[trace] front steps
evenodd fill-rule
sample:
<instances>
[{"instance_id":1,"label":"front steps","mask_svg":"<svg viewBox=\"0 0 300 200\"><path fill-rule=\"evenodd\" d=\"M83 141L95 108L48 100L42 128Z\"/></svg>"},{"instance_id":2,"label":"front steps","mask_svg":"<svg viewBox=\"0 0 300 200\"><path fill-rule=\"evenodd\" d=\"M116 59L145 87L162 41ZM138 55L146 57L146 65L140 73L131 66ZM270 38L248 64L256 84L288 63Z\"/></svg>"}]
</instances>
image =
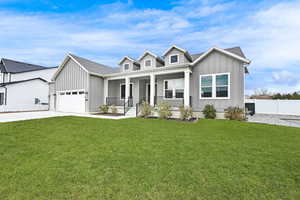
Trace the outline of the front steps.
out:
<instances>
[{"instance_id":1,"label":"front steps","mask_svg":"<svg viewBox=\"0 0 300 200\"><path fill-rule=\"evenodd\" d=\"M136 107L130 107L126 114L124 115L127 116L132 117L136 117Z\"/></svg>"}]
</instances>

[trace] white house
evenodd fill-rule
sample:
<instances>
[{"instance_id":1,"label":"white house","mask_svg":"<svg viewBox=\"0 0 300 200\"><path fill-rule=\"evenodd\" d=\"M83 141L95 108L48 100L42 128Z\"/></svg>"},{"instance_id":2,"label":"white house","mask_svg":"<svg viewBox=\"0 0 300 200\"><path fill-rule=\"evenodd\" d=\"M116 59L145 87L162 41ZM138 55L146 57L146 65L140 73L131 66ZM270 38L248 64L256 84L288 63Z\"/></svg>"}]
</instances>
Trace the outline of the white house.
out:
<instances>
[{"instance_id":1,"label":"white house","mask_svg":"<svg viewBox=\"0 0 300 200\"><path fill-rule=\"evenodd\" d=\"M49 106L49 83L52 77L57 69L57 67L45 67L7 59L1 59L0 66L0 112L10 112L29 111L44 110L48 110Z\"/></svg>"}]
</instances>

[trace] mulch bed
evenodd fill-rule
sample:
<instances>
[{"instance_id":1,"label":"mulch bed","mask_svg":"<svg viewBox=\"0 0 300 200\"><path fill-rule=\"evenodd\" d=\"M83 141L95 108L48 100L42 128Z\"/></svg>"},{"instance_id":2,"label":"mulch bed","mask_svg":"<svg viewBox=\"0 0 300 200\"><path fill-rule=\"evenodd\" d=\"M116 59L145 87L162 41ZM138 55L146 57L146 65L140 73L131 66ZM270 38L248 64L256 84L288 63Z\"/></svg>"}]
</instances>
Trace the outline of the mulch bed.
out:
<instances>
[{"instance_id":1,"label":"mulch bed","mask_svg":"<svg viewBox=\"0 0 300 200\"><path fill-rule=\"evenodd\" d=\"M198 118L192 118L188 120L181 120L177 118L169 118L164 120L175 121L181 122L192 123L196 123L198 120ZM148 119L159 119L159 117L151 116L149 117L146 118Z\"/></svg>"},{"instance_id":2,"label":"mulch bed","mask_svg":"<svg viewBox=\"0 0 300 200\"><path fill-rule=\"evenodd\" d=\"M92 115L96 115L109 116L124 116L124 114L116 113L115 114L111 113L96 113Z\"/></svg>"}]
</instances>

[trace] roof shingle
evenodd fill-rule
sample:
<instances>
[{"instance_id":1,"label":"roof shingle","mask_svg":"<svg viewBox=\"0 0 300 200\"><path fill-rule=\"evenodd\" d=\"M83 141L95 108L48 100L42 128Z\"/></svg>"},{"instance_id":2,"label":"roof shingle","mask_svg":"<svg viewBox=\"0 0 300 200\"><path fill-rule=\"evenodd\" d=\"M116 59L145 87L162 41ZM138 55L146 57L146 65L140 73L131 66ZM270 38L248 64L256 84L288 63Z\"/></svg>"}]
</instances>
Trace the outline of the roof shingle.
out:
<instances>
[{"instance_id":1,"label":"roof shingle","mask_svg":"<svg viewBox=\"0 0 300 200\"><path fill-rule=\"evenodd\" d=\"M87 70L90 72L98 74L105 74L114 73L119 71L119 69L114 68L101 64L97 63L87 59L71 54L68 54L73 58L79 63Z\"/></svg>"},{"instance_id":2,"label":"roof shingle","mask_svg":"<svg viewBox=\"0 0 300 200\"><path fill-rule=\"evenodd\" d=\"M46 67L38 65L31 64L23 62L13 60L2 58L1 61L0 68L1 72L12 73L17 73L33 71L40 70L48 69L51 67Z\"/></svg>"}]
</instances>

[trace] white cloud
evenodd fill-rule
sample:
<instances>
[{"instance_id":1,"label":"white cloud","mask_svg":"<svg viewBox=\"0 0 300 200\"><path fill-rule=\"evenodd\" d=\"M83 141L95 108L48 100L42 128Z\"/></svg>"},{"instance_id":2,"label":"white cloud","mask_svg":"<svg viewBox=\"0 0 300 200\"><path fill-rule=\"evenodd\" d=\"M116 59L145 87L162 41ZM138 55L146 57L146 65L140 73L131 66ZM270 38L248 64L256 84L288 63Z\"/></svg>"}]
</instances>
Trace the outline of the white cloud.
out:
<instances>
[{"instance_id":1,"label":"white cloud","mask_svg":"<svg viewBox=\"0 0 300 200\"><path fill-rule=\"evenodd\" d=\"M299 82L300 84L300 80L298 76L297 78L297 75L291 72L284 70L283 71L275 72L272 73L272 77L275 83L281 84L283 84L281 83L286 84L290 86L294 86Z\"/></svg>"},{"instance_id":2,"label":"white cloud","mask_svg":"<svg viewBox=\"0 0 300 200\"><path fill-rule=\"evenodd\" d=\"M13 12L0 12L0 57L7 57L40 64L56 65L60 63L66 53L71 52L94 59L102 63L114 66L123 55L138 57L146 48L160 54L171 44L176 44L185 48L194 54L204 50L214 45L222 47L241 46L252 63L249 68L251 73L249 77L258 77L257 70L263 71L265 77L269 77L269 83L265 80L260 82L271 88L281 88L293 90L297 88L293 77L283 84L289 73L300 73L299 67L300 59L299 53L300 49L300 1L289 1L266 7L258 7L261 9L250 12L239 12L241 3L223 3L216 0L212 1L204 0L189 0L175 3L173 8L169 10L151 9L132 9L133 2L129 1L125 3L118 2L100 6L94 11L82 11L78 13L64 14L25 14ZM255 80L250 80L249 85L256 85Z\"/></svg>"}]
</instances>

